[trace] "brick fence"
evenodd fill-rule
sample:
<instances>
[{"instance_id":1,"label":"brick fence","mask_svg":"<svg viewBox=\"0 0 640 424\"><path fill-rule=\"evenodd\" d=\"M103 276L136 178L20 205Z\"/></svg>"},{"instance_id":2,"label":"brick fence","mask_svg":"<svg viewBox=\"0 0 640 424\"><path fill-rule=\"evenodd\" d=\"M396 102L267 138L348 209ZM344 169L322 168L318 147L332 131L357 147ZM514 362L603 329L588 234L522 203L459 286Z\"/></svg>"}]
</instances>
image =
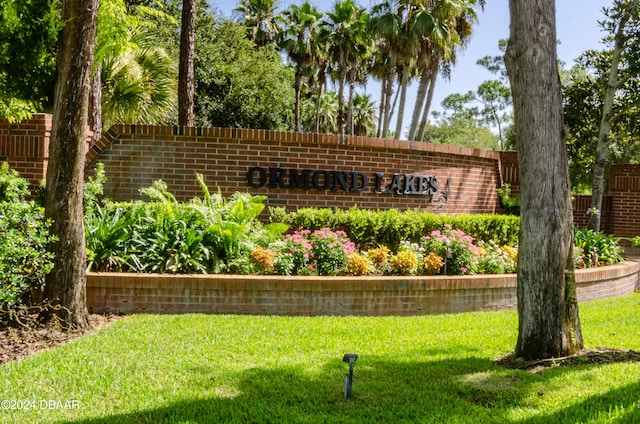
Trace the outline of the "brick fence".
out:
<instances>
[{"instance_id":1,"label":"brick fence","mask_svg":"<svg viewBox=\"0 0 640 424\"><path fill-rule=\"evenodd\" d=\"M87 304L92 313L195 313L301 315L413 315L505 310L516 308L516 274L494 275L415 277L280 277L229 275L173 275L106 273L89 273L87 281ZM578 300L582 302L625 295L640 289L639 279L640 262L628 261L617 265L576 271Z\"/></svg>"}]
</instances>

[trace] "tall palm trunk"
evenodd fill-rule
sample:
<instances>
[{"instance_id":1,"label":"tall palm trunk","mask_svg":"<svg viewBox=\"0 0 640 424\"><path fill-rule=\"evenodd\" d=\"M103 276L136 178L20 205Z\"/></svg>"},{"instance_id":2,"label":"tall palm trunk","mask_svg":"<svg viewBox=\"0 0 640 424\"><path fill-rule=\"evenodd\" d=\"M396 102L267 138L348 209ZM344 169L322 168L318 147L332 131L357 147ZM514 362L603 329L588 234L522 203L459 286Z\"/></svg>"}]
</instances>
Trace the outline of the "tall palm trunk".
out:
<instances>
[{"instance_id":1,"label":"tall palm trunk","mask_svg":"<svg viewBox=\"0 0 640 424\"><path fill-rule=\"evenodd\" d=\"M338 111L337 122L338 132L341 136L345 134L345 121L344 94L345 78L343 74L339 78L338 103Z\"/></svg>"},{"instance_id":2,"label":"tall palm trunk","mask_svg":"<svg viewBox=\"0 0 640 424\"><path fill-rule=\"evenodd\" d=\"M417 135L416 140L424 140L424 136L427 122L428 122L428 114L429 114L435 89L435 84L437 79L439 68L439 62L435 64L435 68L431 72L428 93L425 106L423 110L422 117L420 121Z\"/></svg>"},{"instance_id":3,"label":"tall palm trunk","mask_svg":"<svg viewBox=\"0 0 640 424\"><path fill-rule=\"evenodd\" d=\"M384 121L384 117L386 106L386 89L387 79L383 78L381 82L381 92L379 109L377 126L376 137L381 137L382 133L382 126Z\"/></svg>"},{"instance_id":4,"label":"tall palm trunk","mask_svg":"<svg viewBox=\"0 0 640 424\"><path fill-rule=\"evenodd\" d=\"M318 84L316 103L315 131L315 133L320 133L320 119L321 99L323 91L323 87L326 81L326 67L324 64L320 64L318 79Z\"/></svg>"},{"instance_id":5,"label":"tall palm trunk","mask_svg":"<svg viewBox=\"0 0 640 424\"><path fill-rule=\"evenodd\" d=\"M388 137L391 120L393 110L395 106L392 104L393 88L393 82L394 76L390 74L387 78L385 97L385 106L383 128L382 135L383 139Z\"/></svg>"},{"instance_id":6,"label":"tall palm trunk","mask_svg":"<svg viewBox=\"0 0 640 424\"><path fill-rule=\"evenodd\" d=\"M415 137L425 101L429 84L431 80L431 76L428 72L428 69L424 69L420 76L418 88L411 121L409 130L408 139L412 141L415 140Z\"/></svg>"},{"instance_id":7,"label":"tall palm trunk","mask_svg":"<svg viewBox=\"0 0 640 424\"><path fill-rule=\"evenodd\" d=\"M404 66L402 72L400 92L400 98L398 110L398 114L396 124L395 139L400 139L403 124L404 114L404 110L406 102L406 95L407 87L409 79L409 70L408 66Z\"/></svg>"},{"instance_id":8,"label":"tall palm trunk","mask_svg":"<svg viewBox=\"0 0 640 424\"><path fill-rule=\"evenodd\" d=\"M302 72L299 66L296 69L294 86L295 92L295 131L300 131L300 120L301 98L302 76Z\"/></svg>"},{"instance_id":9,"label":"tall palm trunk","mask_svg":"<svg viewBox=\"0 0 640 424\"><path fill-rule=\"evenodd\" d=\"M347 132L350 136L354 134L354 104L355 84L357 69L354 68L349 71L349 95L348 102L347 125Z\"/></svg>"}]
</instances>

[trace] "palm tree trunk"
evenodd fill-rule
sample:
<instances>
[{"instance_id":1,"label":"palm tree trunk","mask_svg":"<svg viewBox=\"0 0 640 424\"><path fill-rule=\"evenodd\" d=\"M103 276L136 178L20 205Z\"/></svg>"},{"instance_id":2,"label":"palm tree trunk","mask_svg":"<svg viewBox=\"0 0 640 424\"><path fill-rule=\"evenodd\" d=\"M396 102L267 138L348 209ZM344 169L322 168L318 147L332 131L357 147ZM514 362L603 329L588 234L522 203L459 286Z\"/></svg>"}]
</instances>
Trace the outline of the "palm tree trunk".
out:
<instances>
[{"instance_id":1,"label":"palm tree trunk","mask_svg":"<svg viewBox=\"0 0 640 424\"><path fill-rule=\"evenodd\" d=\"M428 93L425 106L423 110L422 117L418 129L417 140L424 140L424 136L427 122L428 122L428 115L430 111L431 106L435 88L435 84L437 79L439 68L439 62L431 73Z\"/></svg>"},{"instance_id":2,"label":"palm tree trunk","mask_svg":"<svg viewBox=\"0 0 640 424\"><path fill-rule=\"evenodd\" d=\"M395 139L400 140L403 123L404 115L404 110L406 102L406 94L409 77L409 67L405 66L402 73L401 87L400 100L398 111L398 115L396 123Z\"/></svg>"},{"instance_id":3,"label":"palm tree trunk","mask_svg":"<svg viewBox=\"0 0 640 424\"><path fill-rule=\"evenodd\" d=\"M326 81L326 74L325 70L326 68L324 64L321 64L320 66L318 78L318 86L316 104L315 130L316 134L320 132L320 118L321 98L323 91L323 87Z\"/></svg>"},{"instance_id":4,"label":"palm tree trunk","mask_svg":"<svg viewBox=\"0 0 640 424\"><path fill-rule=\"evenodd\" d=\"M415 137L420 118L422 114L423 106L425 102L425 98L427 93L427 88L429 83L431 79L427 68L421 74L418 88L411 122L408 137L408 139L412 141L415 140Z\"/></svg>"},{"instance_id":5,"label":"palm tree trunk","mask_svg":"<svg viewBox=\"0 0 640 424\"><path fill-rule=\"evenodd\" d=\"M294 89L295 89L295 131L300 131L300 111L301 95L302 77L301 70L297 67L295 75Z\"/></svg>"},{"instance_id":6,"label":"palm tree trunk","mask_svg":"<svg viewBox=\"0 0 640 424\"><path fill-rule=\"evenodd\" d=\"M376 133L376 137L381 137L382 132L382 128L385 110L386 100L386 86L387 82L386 78L383 78L381 84L381 92L379 110L377 128Z\"/></svg>"},{"instance_id":7,"label":"palm tree trunk","mask_svg":"<svg viewBox=\"0 0 640 424\"><path fill-rule=\"evenodd\" d=\"M337 122L338 132L341 136L345 134L345 123L344 92L345 78L343 74L339 78L338 103L338 111Z\"/></svg>"},{"instance_id":8,"label":"palm tree trunk","mask_svg":"<svg viewBox=\"0 0 640 424\"><path fill-rule=\"evenodd\" d=\"M354 68L349 71L349 96L348 103L347 126L347 132L350 136L354 134L354 95L355 89L356 69Z\"/></svg>"},{"instance_id":9,"label":"palm tree trunk","mask_svg":"<svg viewBox=\"0 0 640 424\"><path fill-rule=\"evenodd\" d=\"M396 107L392 103L393 87L394 86L393 81L394 78L392 74L387 77L385 97L385 108L382 135L383 139L388 137L389 130L392 114L393 108Z\"/></svg>"}]
</instances>

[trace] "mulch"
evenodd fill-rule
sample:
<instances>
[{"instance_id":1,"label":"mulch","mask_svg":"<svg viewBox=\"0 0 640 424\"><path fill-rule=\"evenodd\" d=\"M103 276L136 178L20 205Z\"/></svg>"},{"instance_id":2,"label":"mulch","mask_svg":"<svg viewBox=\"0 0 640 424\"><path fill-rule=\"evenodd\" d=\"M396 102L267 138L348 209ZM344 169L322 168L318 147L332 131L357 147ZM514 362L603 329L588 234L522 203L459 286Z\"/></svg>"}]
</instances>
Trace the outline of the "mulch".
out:
<instances>
[{"instance_id":1,"label":"mulch","mask_svg":"<svg viewBox=\"0 0 640 424\"><path fill-rule=\"evenodd\" d=\"M119 316L113 315L103 315L91 314L89 318L91 329L80 331L66 330L53 323L43 324L31 322L23 324L14 323L8 324L0 324L0 364L16 361L48 348L60 345L77 338L95 332L120 318Z\"/></svg>"}]
</instances>

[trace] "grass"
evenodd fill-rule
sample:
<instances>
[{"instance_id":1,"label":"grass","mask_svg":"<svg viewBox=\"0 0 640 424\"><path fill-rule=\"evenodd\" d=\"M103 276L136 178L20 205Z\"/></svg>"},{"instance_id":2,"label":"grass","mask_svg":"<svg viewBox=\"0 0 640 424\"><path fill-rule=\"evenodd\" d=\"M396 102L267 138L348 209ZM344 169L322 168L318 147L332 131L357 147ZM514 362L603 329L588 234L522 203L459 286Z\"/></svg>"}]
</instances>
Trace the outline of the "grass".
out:
<instances>
[{"instance_id":1,"label":"grass","mask_svg":"<svg viewBox=\"0 0 640 424\"><path fill-rule=\"evenodd\" d=\"M163 316L139 315L126 317L97 333L0 367L0 400L35 401L36 409L0 409L0 423L215 423L237 422L338 423L400 422L449 423L640 423L640 363L622 363L549 368L538 374L498 367L493 362L513 349L517 335L517 314L511 310L506 312L408 317L303 317L196 315ZM640 350L640 292L626 297L581 304L582 328L587 347L609 347ZM343 378L348 368L341 358L348 351L361 355L355 367L353 399L347 402L342 395ZM45 409L41 400L60 401L75 409Z\"/></svg>"}]
</instances>

